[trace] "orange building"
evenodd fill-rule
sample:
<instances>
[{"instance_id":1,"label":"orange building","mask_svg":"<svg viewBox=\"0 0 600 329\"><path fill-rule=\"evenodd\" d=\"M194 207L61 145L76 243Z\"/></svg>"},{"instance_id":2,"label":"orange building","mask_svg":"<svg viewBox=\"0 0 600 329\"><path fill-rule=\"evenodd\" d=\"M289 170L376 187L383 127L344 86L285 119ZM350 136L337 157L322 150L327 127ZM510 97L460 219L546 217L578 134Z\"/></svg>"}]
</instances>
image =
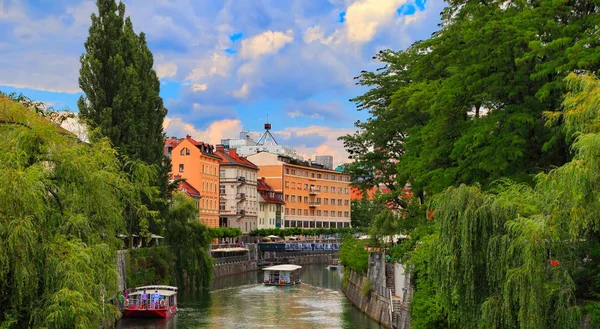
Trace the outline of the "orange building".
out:
<instances>
[{"instance_id":1,"label":"orange building","mask_svg":"<svg viewBox=\"0 0 600 329\"><path fill-rule=\"evenodd\" d=\"M198 203L199 209L199 221L204 224L210 227L219 227L219 166L220 158L214 154L214 148L212 145L194 140L191 136L187 135L185 139L178 139L173 137L165 141L165 154L171 157L172 166L171 171L172 176L180 176L186 179L186 183L188 184L200 193L200 198Z\"/></svg>"},{"instance_id":2,"label":"orange building","mask_svg":"<svg viewBox=\"0 0 600 329\"><path fill-rule=\"evenodd\" d=\"M274 191L282 193L286 205L284 227L322 228L349 227L351 214L350 195L350 176L337 171L297 164L291 158L271 153L261 152L246 157L259 167L259 176L264 177L266 182L272 187Z\"/></svg>"}]
</instances>

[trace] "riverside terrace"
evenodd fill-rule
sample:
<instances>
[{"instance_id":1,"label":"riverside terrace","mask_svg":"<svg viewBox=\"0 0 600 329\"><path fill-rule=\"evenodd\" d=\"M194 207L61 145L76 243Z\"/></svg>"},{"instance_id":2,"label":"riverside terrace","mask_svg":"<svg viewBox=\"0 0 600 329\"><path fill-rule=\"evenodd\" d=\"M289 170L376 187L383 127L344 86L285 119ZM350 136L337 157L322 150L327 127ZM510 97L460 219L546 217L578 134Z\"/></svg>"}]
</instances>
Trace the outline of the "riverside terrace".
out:
<instances>
[{"instance_id":1,"label":"riverside terrace","mask_svg":"<svg viewBox=\"0 0 600 329\"><path fill-rule=\"evenodd\" d=\"M288 257L333 254L338 253L341 246L341 240L327 240L323 241L315 240L303 240L305 241L287 242L249 243L244 245L236 244L215 244L211 245L211 255L214 259L216 264L223 264L227 263L249 261L270 260L275 261L282 258Z\"/></svg>"}]
</instances>

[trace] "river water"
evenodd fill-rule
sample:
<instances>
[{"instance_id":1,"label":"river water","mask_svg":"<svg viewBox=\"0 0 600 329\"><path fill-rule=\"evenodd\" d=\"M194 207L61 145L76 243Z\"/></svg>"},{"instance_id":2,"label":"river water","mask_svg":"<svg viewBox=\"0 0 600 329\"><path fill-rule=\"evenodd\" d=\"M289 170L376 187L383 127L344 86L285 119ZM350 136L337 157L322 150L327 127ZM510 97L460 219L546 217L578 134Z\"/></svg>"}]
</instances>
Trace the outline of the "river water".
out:
<instances>
[{"instance_id":1,"label":"river water","mask_svg":"<svg viewBox=\"0 0 600 329\"><path fill-rule=\"evenodd\" d=\"M208 328L353 328L368 329L382 329L383 327L363 314L350 303L341 292L343 273L339 271L328 271L325 265L304 265L301 276L302 284L289 287L263 286L261 271L247 273L214 280L211 290L202 292L179 292L178 314L170 319L121 319L116 328L143 329L169 329L180 328L185 329Z\"/></svg>"}]
</instances>

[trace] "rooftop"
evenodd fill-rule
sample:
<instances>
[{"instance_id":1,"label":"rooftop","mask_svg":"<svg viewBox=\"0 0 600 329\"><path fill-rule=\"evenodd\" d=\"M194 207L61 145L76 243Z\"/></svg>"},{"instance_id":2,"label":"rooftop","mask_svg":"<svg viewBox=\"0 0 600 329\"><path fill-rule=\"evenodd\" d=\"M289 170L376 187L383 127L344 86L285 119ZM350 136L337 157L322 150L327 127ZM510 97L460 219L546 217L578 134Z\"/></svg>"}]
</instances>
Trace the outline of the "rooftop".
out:
<instances>
[{"instance_id":1,"label":"rooftop","mask_svg":"<svg viewBox=\"0 0 600 329\"><path fill-rule=\"evenodd\" d=\"M225 149L223 145L217 145L215 154L222 159L221 165L238 165L247 167L251 169L260 170L255 164L243 157L239 155L235 149Z\"/></svg>"}]
</instances>

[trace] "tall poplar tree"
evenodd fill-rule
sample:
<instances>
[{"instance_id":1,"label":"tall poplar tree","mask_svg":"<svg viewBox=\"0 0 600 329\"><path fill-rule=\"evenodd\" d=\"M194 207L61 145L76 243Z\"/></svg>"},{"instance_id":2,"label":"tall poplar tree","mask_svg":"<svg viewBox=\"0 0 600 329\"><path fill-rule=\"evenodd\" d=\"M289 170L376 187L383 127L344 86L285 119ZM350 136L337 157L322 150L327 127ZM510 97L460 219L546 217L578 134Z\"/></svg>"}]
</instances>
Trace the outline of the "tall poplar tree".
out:
<instances>
[{"instance_id":1,"label":"tall poplar tree","mask_svg":"<svg viewBox=\"0 0 600 329\"><path fill-rule=\"evenodd\" d=\"M101 136L108 137L123 159L130 159L161 167L164 159L163 150L165 136L162 125L167 111L159 94L161 85L153 68L153 56L147 45L144 33L135 34L130 18L125 16L125 5L120 1L118 5L115 0L97 0L98 14L91 14L92 23L89 29L89 35L85 45L85 52L80 59L81 65L79 81L80 88L86 93L77 101L81 117L93 128L97 129ZM168 185L167 176L170 168L162 167L160 173L153 185L161 191L159 198L145 200L149 210L159 211L164 218L168 210L168 204L166 198ZM137 215L132 214L133 218L126 218L133 225L128 225L129 233L147 232L147 228L157 233L161 226L157 219L148 223L140 219L136 219Z\"/></svg>"},{"instance_id":2,"label":"tall poplar tree","mask_svg":"<svg viewBox=\"0 0 600 329\"><path fill-rule=\"evenodd\" d=\"M153 56L147 45L144 33L136 34L129 17L125 18L125 5L121 2L117 3L113 0L97 0L98 14L91 14L92 23L89 29L89 35L85 45L85 52L80 59L81 64L79 84L86 96L79 99L78 105L81 116L94 128L98 128L101 134L109 138L121 155L141 160L149 164L161 165L165 135L162 126L167 111L159 94L160 84L153 67Z\"/></svg>"}]
</instances>

